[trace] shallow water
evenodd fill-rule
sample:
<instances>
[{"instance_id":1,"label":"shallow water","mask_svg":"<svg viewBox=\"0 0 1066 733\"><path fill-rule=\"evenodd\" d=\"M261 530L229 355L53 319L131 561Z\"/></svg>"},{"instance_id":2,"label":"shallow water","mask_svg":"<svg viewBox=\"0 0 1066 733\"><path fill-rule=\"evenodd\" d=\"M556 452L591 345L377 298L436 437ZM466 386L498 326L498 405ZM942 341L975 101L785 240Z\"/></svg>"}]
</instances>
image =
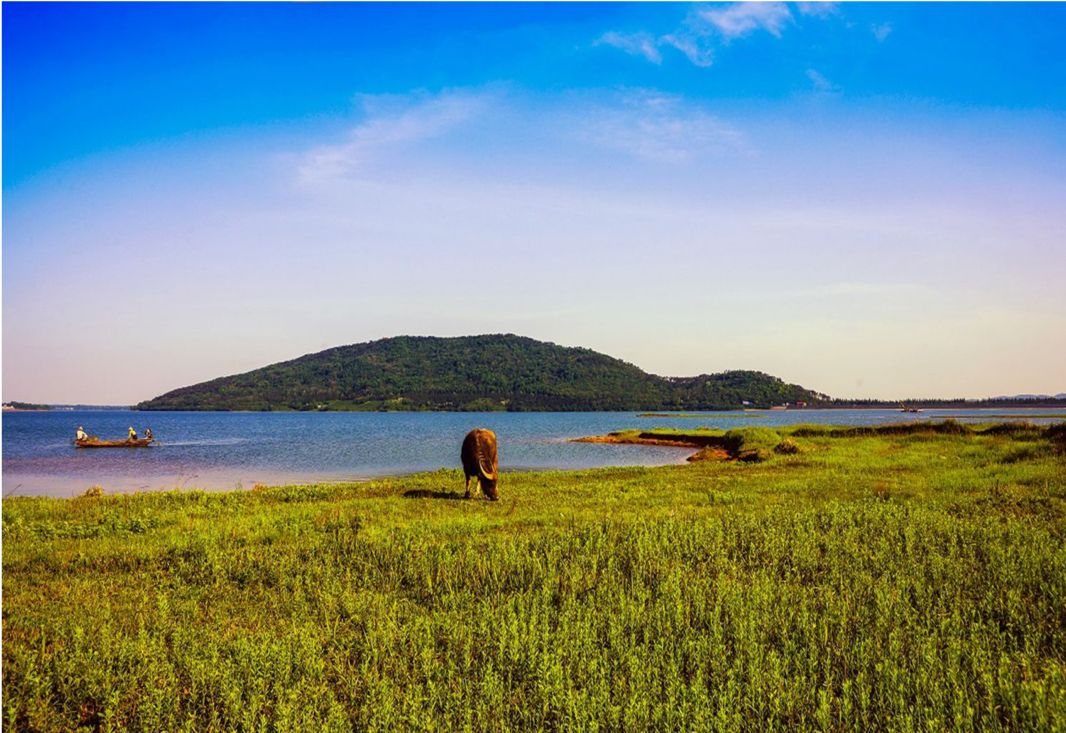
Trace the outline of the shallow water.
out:
<instances>
[{"instance_id":1,"label":"shallow water","mask_svg":"<svg viewBox=\"0 0 1066 733\"><path fill-rule=\"evenodd\" d=\"M692 451L668 447L571 443L568 439L630 428L774 426L807 423L853 425L935 419L942 415L961 416L960 410L931 410L916 415L890 410L809 410L708 413L697 418L637 417L638 413L273 413L82 411L13 412L3 413L3 495L72 496L98 484L108 492L186 488L224 489L249 488L258 482L269 484L354 480L459 466L459 447L465 433L474 427L488 427L499 435L500 469L565 468L682 463ZM72 440L78 424L101 438L122 439L131 424L140 432L151 426L159 444L144 449L75 449ZM1020 419L1059 412L1066 420L1066 410L1013 410L997 409L966 411L964 421L978 421L1010 415ZM1033 418L1033 422L1054 422L1048 418Z\"/></svg>"}]
</instances>

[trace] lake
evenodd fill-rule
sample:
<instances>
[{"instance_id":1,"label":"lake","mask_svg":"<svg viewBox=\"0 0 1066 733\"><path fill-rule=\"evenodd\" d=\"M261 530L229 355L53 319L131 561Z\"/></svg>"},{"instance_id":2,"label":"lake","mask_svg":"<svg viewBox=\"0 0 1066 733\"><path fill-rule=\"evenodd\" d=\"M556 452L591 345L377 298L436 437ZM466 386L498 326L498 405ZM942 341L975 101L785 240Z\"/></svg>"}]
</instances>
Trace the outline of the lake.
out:
<instances>
[{"instance_id":1,"label":"lake","mask_svg":"<svg viewBox=\"0 0 1066 733\"><path fill-rule=\"evenodd\" d=\"M251 488L256 482L268 484L355 480L459 466L459 447L464 436L472 427L486 427L498 433L500 466L503 471L542 468L576 468L683 463L692 450L667 447L573 443L568 439L630 428L776 426L804 423L855 425L957 417L965 421L989 421L1009 415L1013 419L1050 422L1054 419L1031 416L1055 414L1066 420L1066 410L997 408L986 410L931 410L915 415L892 410L806 410L705 413L698 418L638 417L636 413L271 413L84 411L9 412L3 413L3 496L22 495L73 496L99 484L108 492L201 488L212 490ZM140 432L150 426L159 444L141 449L75 449L72 442L77 426L104 439L123 439L130 424Z\"/></svg>"}]
</instances>

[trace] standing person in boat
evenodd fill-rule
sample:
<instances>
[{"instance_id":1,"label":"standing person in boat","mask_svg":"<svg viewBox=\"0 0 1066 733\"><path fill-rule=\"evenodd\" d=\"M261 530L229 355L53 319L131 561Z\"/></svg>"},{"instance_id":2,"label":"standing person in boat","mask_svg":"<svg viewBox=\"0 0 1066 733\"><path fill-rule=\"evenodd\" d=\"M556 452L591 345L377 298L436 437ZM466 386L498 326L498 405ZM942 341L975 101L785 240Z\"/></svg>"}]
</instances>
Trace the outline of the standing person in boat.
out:
<instances>
[{"instance_id":1,"label":"standing person in boat","mask_svg":"<svg viewBox=\"0 0 1066 733\"><path fill-rule=\"evenodd\" d=\"M82 426L78 426L76 433L76 440L81 441L88 439L88 435L85 432Z\"/></svg>"},{"instance_id":2,"label":"standing person in boat","mask_svg":"<svg viewBox=\"0 0 1066 733\"><path fill-rule=\"evenodd\" d=\"M128 429L128 440L133 441L137 440L137 433L131 425Z\"/></svg>"}]
</instances>

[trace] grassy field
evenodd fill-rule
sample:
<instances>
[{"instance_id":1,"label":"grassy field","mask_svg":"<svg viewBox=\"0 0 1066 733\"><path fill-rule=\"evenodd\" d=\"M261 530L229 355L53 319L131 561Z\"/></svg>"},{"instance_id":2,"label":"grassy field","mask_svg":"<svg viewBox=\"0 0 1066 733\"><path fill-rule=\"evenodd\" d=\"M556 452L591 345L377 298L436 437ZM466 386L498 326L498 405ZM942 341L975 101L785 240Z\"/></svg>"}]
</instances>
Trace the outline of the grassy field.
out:
<instances>
[{"instance_id":1,"label":"grassy field","mask_svg":"<svg viewBox=\"0 0 1066 733\"><path fill-rule=\"evenodd\" d=\"M5 731L134 730L150 731L431 730L1066 730L1066 466L1061 429L917 430L906 432L796 430L790 437L800 452L750 463L735 460L666 467L504 474L499 502L461 500L463 480L458 469L356 485L291 487L218 494L191 492L60 500L17 498L3 501L3 710Z\"/></svg>"}]
</instances>

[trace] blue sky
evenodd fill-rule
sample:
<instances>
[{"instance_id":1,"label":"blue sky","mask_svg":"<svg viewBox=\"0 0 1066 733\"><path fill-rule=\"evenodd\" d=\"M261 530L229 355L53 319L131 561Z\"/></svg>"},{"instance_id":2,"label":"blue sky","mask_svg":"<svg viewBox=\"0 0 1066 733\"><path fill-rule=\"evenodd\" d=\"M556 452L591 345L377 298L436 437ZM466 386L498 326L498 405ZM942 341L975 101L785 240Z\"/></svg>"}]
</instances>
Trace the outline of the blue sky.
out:
<instances>
[{"instance_id":1,"label":"blue sky","mask_svg":"<svg viewBox=\"0 0 1066 733\"><path fill-rule=\"evenodd\" d=\"M404 333L448 335L503 331L598 349L665 375L757 368L835 395L893 397L1063 391L1066 360L1066 225L1066 6L1055 4L41 4L3 4L3 399L134 402L175 387L337 345ZM107 330L89 326L79 312L106 315Z\"/></svg>"}]
</instances>

